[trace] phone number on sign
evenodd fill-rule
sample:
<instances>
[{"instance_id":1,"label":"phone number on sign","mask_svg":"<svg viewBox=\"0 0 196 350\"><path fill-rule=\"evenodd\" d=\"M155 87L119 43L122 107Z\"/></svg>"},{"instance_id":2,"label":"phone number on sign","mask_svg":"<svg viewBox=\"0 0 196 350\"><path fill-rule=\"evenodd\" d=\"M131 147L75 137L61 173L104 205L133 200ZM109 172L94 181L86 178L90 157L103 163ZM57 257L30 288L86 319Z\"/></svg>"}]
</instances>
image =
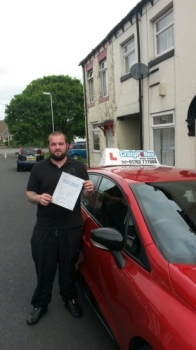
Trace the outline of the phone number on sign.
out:
<instances>
[{"instance_id":1,"label":"phone number on sign","mask_svg":"<svg viewBox=\"0 0 196 350\"><path fill-rule=\"evenodd\" d=\"M141 160L124 160L123 159L122 164L127 164L140 165L153 164L157 164L157 160L153 159L143 160L139 159Z\"/></svg>"}]
</instances>

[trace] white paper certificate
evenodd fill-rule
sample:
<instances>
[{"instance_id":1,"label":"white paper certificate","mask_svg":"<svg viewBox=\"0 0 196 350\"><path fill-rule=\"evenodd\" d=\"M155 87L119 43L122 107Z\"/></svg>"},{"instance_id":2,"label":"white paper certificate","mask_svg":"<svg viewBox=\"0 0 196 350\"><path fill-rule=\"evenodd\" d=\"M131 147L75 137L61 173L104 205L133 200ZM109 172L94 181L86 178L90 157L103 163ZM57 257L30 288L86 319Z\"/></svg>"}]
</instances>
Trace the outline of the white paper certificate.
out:
<instances>
[{"instance_id":1,"label":"white paper certificate","mask_svg":"<svg viewBox=\"0 0 196 350\"><path fill-rule=\"evenodd\" d=\"M76 202L83 186L83 184L84 180L75 176L69 174L64 172L63 171L56 187L52 197L52 203L61 206L70 210L73 210Z\"/></svg>"}]
</instances>

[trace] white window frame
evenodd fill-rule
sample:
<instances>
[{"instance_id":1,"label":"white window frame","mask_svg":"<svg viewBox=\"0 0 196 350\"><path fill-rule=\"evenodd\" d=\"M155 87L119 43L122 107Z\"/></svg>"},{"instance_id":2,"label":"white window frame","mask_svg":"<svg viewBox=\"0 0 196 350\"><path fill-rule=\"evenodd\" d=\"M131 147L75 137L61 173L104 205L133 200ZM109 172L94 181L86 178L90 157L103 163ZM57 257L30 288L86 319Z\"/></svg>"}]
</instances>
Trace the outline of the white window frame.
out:
<instances>
[{"instance_id":1,"label":"white window frame","mask_svg":"<svg viewBox=\"0 0 196 350\"><path fill-rule=\"evenodd\" d=\"M167 52L172 51L170 50L174 49L174 32L172 29L173 41L173 45L165 50L160 52L161 53L157 53L157 40L158 36L171 27L174 27L174 21L173 21L161 30L158 33L156 30L156 24L162 19L170 13L174 11L173 10L172 8L171 10L167 12L156 20L154 23L154 27L155 43L155 56L158 57L162 55Z\"/></svg>"},{"instance_id":2,"label":"white window frame","mask_svg":"<svg viewBox=\"0 0 196 350\"><path fill-rule=\"evenodd\" d=\"M174 163L170 166L174 166L175 164L175 128L174 111L172 110L170 110L166 112L163 112L151 114L152 126L152 149L156 152L154 145L154 130L161 129L166 129L173 128L174 130ZM153 124L154 118L155 117L163 117L168 115L172 115L172 117L173 121L171 122L166 123L162 124ZM160 163L162 164L160 159L158 158ZM164 164L162 165L166 165L168 164Z\"/></svg>"},{"instance_id":3,"label":"white window frame","mask_svg":"<svg viewBox=\"0 0 196 350\"><path fill-rule=\"evenodd\" d=\"M93 152L100 152L100 134L100 130L97 126L97 122L96 124L92 124L92 129L93 145ZM98 144L98 148L96 150L95 147L95 142L96 144L95 140L95 135L98 135L98 140L99 142L97 144Z\"/></svg>"},{"instance_id":4,"label":"white window frame","mask_svg":"<svg viewBox=\"0 0 196 350\"><path fill-rule=\"evenodd\" d=\"M89 89L89 97L90 103L93 103L94 101L94 82L93 73L93 69L91 69L91 70L87 72L88 87Z\"/></svg>"},{"instance_id":5,"label":"white window frame","mask_svg":"<svg viewBox=\"0 0 196 350\"><path fill-rule=\"evenodd\" d=\"M103 98L108 96L108 85L107 68L107 61L105 58L104 60L100 62L100 66L101 82L101 86L102 96Z\"/></svg>"},{"instance_id":6,"label":"white window frame","mask_svg":"<svg viewBox=\"0 0 196 350\"><path fill-rule=\"evenodd\" d=\"M135 41L133 37L132 39L125 43L122 48L123 50L123 55L124 65L124 69L125 75L130 73L130 71L131 65L128 70L127 72L126 68L126 62L128 59L128 57L133 55L134 56L134 60L132 61L134 61L133 65L136 61L135 56ZM127 45L131 43L132 42L134 43L134 47L130 50L125 53L125 48Z\"/></svg>"}]
</instances>

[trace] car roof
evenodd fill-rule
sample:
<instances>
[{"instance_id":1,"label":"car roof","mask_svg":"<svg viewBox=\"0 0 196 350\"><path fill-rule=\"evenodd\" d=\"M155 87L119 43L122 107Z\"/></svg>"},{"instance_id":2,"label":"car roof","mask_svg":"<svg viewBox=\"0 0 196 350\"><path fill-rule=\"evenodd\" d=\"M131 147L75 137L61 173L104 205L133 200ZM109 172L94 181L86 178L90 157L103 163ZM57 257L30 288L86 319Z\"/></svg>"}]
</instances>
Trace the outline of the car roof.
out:
<instances>
[{"instance_id":1,"label":"car roof","mask_svg":"<svg viewBox=\"0 0 196 350\"><path fill-rule=\"evenodd\" d=\"M114 178L122 178L128 182L155 182L178 181L185 181L196 180L196 169L181 169L170 166L164 166L160 164L156 155L153 150L122 150L115 148L105 148L103 152L99 167L95 168L88 169L89 172L98 172L107 175L109 175Z\"/></svg>"},{"instance_id":2,"label":"car roof","mask_svg":"<svg viewBox=\"0 0 196 350\"><path fill-rule=\"evenodd\" d=\"M176 168L175 167L159 166L153 167L149 166L144 167L140 166L115 166L111 167L88 168L88 172L92 172L101 173L105 175L108 175L114 178L120 177L129 182L159 182L180 181L191 181L196 180L196 170L192 169L192 170Z\"/></svg>"}]
</instances>

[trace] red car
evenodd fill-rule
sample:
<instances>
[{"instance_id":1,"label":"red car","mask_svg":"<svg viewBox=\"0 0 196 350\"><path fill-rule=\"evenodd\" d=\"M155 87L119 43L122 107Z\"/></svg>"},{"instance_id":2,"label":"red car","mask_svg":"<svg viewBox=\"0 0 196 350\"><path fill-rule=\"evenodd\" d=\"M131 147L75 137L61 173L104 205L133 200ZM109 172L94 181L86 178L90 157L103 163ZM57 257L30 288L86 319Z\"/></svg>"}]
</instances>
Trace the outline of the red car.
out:
<instances>
[{"instance_id":1,"label":"red car","mask_svg":"<svg viewBox=\"0 0 196 350\"><path fill-rule=\"evenodd\" d=\"M177 169L172 167L160 166L156 158L148 151L139 151L135 156L134 151L120 151L115 149L109 151L103 158L102 167L88 170L89 176L95 186L95 192L91 199L82 198L82 212L84 223L84 230L82 248L83 258L78 265L80 280L90 300L97 309L105 324L117 342L121 350L178 350L196 350L196 217L196 170ZM112 166L107 166L107 159L111 160Z\"/></svg>"}]
</instances>

